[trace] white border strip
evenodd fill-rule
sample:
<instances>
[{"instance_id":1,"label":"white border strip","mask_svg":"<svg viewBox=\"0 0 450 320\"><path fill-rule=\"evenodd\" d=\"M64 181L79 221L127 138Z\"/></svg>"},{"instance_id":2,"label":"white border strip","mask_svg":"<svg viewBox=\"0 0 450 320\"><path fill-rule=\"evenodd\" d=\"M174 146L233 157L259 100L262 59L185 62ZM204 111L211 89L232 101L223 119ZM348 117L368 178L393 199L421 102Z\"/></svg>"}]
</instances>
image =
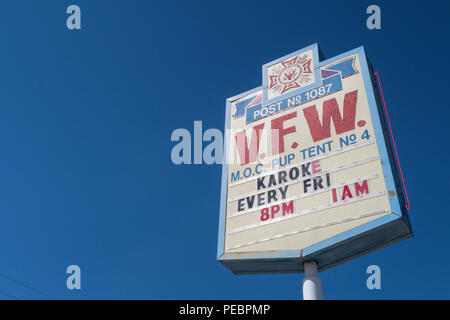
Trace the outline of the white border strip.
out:
<instances>
[{"instance_id":1,"label":"white border strip","mask_svg":"<svg viewBox=\"0 0 450 320\"><path fill-rule=\"evenodd\" d=\"M377 173L372 175L368 176L337 184L309 193L304 193L281 200L268 204L263 204L265 205L255 207L241 212L236 212L227 216L227 218L231 218L239 216L256 211L260 210L260 209L264 208L283 203L288 201L302 199L314 195L322 193L326 191L329 191L334 188L339 188L344 186L350 184L362 181L367 180L378 178Z\"/></svg>"},{"instance_id":2,"label":"white border strip","mask_svg":"<svg viewBox=\"0 0 450 320\"><path fill-rule=\"evenodd\" d=\"M323 159L342 153L360 148L374 143L374 141L368 141L368 142L357 144L347 148L338 150L325 155L313 158L311 158L306 161L301 162L291 165L271 170L263 175L259 176L255 176L244 180L241 180L235 183L228 183L229 188L245 183L255 180L263 176L268 176L281 170L282 169L287 169L307 163L315 160L319 160ZM231 175L232 174L227 178L230 179Z\"/></svg>"},{"instance_id":3,"label":"white border strip","mask_svg":"<svg viewBox=\"0 0 450 320\"><path fill-rule=\"evenodd\" d=\"M227 234L228 235L234 234L240 232L264 226L279 222L284 221L302 216L326 210L332 208L347 204L356 202L384 195L386 193L383 191L375 193L364 196L354 197L356 198L341 201L334 203L329 203L329 204L314 208L312 208L296 212L286 217L280 217L267 221L249 225L230 230Z\"/></svg>"},{"instance_id":4,"label":"white border strip","mask_svg":"<svg viewBox=\"0 0 450 320\"><path fill-rule=\"evenodd\" d=\"M293 231L288 233L280 234L267 238L262 239L231 247L230 247L225 250L231 250L260 243L285 237L297 234L330 226L339 224L356 220L378 215L390 212L387 210L379 210L381 211L370 212L372 213L365 214L344 219L335 221L328 223L305 228L300 230Z\"/></svg>"}]
</instances>

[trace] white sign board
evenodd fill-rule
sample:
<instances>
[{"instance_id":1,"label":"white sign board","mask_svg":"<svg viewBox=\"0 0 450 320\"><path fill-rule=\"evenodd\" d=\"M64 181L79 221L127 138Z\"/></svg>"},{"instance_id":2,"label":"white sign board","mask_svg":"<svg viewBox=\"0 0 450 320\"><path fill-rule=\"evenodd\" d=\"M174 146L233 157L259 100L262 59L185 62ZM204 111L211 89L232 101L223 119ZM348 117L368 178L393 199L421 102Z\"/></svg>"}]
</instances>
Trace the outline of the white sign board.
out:
<instances>
[{"instance_id":1,"label":"white sign board","mask_svg":"<svg viewBox=\"0 0 450 320\"><path fill-rule=\"evenodd\" d=\"M383 121L378 110L367 62L363 47L338 57L318 62L318 46L314 45L263 66L263 86L243 95L228 99L226 153L227 160L224 169L218 259L235 273L280 272L301 272L306 250L312 251L315 245L323 252L326 248L335 247L335 260L320 264L320 256L309 255L319 262L319 268L325 268L350 258L342 244L348 237L359 238L360 252L374 250L373 239L384 238L376 233L380 221L397 222L403 222L400 233L403 238L410 237L411 233L396 183L396 169L391 167L394 163L390 157L390 146L383 133ZM377 246L386 245L387 241L381 241ZM355 248L347 247L348 254Z\"/></svg>"}]
</instances>

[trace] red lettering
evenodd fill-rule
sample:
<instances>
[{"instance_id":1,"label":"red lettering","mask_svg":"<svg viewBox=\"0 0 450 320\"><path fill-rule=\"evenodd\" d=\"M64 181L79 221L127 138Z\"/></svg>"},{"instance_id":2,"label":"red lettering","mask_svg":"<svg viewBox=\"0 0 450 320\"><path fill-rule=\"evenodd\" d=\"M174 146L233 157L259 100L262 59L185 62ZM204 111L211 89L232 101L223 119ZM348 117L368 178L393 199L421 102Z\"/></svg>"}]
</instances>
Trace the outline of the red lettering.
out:
<instances>
[{"instance_id":1,"label":"red lettering","mask_svg":"<svg viewBox=\"0 0 450 320\"><path fill-rule=\"evenodd\" d=\"M280 208L280 206L279 205L275 205L271 207L271 218L274 218L275 213L279 212Z\"/></svg>"},{"instance_id":2,"label":"red lettering","mask_svg":"<svg viewBox=\"0 0 450 320\"><path fill-rule=\"evenodd\" d=\"M288 213L289 213L293 214L294 212L293 202L292 200L288 203L284 203L282 204L282 208L283 216Z\"/></svg>"},{"instance_id":3,"label":"red lettering","mask_svg":"<svg viewBox=\"0 0 450 320\"><path fill-rule=\"evenodd\" d=\"M313 160L311 163L311 170L312 174L315 174L321 172L320 163L320 161L318 160Z\"/></svg>"},{"instance_id":4,"label":"red lettering","mask_svg":"<svg viewBox=\"0 0 450 320\"><path fill-rule=\"evenodd\" d=\"M344 186L343 190L342 199L340 200L345 200L348 196L348 198L352 198L353 197L348 185L347 185L345 186Z\"/></svg>"},{"instance_id":5,"label":"red lettering","mask_svg":"<svg viewBox=\"0 0 450 320\"><path fill-rule=\"evenodd\" d=\"M361 194L367 194L369 193L368 182L367 180L364 180L361 186L357 181L355 184L355 190L356 196L359 196Z\"/></svg>"},{"instance_id":6,"label":"red lettering","mask_svg":"<svg viewBox=\"0 0 450 320\"><path fill-rule=\"evenodd\" d=\"M317 110L315 105L303 109L303 112L308 124L313 141L316 142L331 137L330 123L332 119L337 134L341 134L354 129L355 127L355 120L357 97L357 90L345 94L343 112L343 118L341 115L338 104L335 98L324 101L323 105L322 124L320 121Z\"/></svg>"},{"instance_id":7,"label":"red lettering","mask_svg":"<svg viewBox=\"0 0 450 320\"><path fill-rule=\"evenodd\" d=\"M252 134L250 142L250 151L248 147L247 138L245 130L237 133L235 137L238 150L241 161L241 165L245 165L251 162L255 161L258 154L260 143L262 130L264 127L265 123L260 123L262 124L257 125L252 128Z\"/></svg>"},{"instance_id":8,"label":"red lettering","mask_svg":"<svg viewBox=\"0 0 450 320\"><path fill-rule=\"evenodd\" d=\"M261 215L260 217L261 221L265 221L269 219L269 213L268 215L269 209L267 208L265 208L261 210Z\"/></svg>"},{"instance_id":9,"label":"red lettering","mask_svg":"<svg viewBox=\"0 0 450 320\"><path fill-rule=\"evenodd\" d=\"M333 189L332 190L332 200L333 202L337 202L337 193L335 188Z\"/></svg>"},{"instance_id":10,"label":"red lettering","mask_svg":"<svg viewBox=\"0 0 450 320\"><path fill-rule=\"evenodd\" d=\"M296 111L281 117L271 120L272 134L272 155L275 155L284 152L284 136L288 134L296 132L295 126L287 127L289 128L284 128L284 121L288 120L297 116L297 112Z\"/></svg>"}]
</instances>

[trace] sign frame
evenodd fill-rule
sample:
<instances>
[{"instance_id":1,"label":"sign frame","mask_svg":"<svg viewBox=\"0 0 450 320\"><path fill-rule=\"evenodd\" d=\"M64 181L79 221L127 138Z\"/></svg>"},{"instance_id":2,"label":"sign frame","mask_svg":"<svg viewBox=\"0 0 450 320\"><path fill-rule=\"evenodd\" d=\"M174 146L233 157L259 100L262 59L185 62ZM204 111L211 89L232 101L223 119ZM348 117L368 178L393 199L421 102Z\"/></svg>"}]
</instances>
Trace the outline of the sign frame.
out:
<instances>
[{"instance_id":1,"label":"sign frame","mask_svg":"<svg viewBox=\"0 0 450 320\"><path fill-rule=\"evenodd\" d=\"M362 46L325 60L319 62L319 55L320 49L316 43L305 48L285 56L263 66L263 75L266 75L267 66L286 59L312 49L316 60L317 70L321 67L352 55L358 56L372 121L384 177L389 196L389 201L391 209L390 213L354 228L341 233L302 249L283 251L225 253L226 212L227 198L228 167L226 161L228 157L230 138L228 134L225 135L224 152L224 159L222 165L221 193L217 255L217 260L235 274L284 273L304 273L304 262L315 261L318 266L318 270L322 271L358 257L403 240L413 237L411 226L405 205L405 201L397 163L395 159L385 114L382 107L377 84L373 74L373 69ZM226 103L225 124L226 133L230 128L232 103L237 100L259 91L263 90L263 101L267 103L267 95L264 85L228 99Z\"/></svg>"}]
</instances>

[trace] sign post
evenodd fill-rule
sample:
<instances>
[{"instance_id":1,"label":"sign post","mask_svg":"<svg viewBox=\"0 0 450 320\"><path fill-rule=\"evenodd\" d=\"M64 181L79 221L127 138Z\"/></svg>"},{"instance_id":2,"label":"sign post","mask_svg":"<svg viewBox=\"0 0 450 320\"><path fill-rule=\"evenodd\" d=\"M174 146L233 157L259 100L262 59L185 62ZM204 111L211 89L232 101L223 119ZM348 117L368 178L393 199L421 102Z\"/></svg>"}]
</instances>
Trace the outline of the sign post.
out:
<instances>
[{"instance_id":1,"label":"sign post","mask_svg":"<svg viewBox=\"0 0 450 320\"><path fill-rule=\"evenodd\" d=\"M236 274L273 273L305 273L304 289L305 299L321 298L321 285L316 273L412 236L412 232L389 133L370 64L363 46L323 61L319 61L319 47L315 44L263 65L262 70L262 86L228 99L225 118L225 157L223 165L217 260Z\"/></svg>"},{"instance_id":2,"label":"sign post","mask_svg":"<svg viewBox=\"0 0 450 320\"><path fill-rule=\"evenodd\" d=\"M304 274L305 274L303 282L303 300L322 300L322 287L320 278L318 276L317 263L313 261L311 262L304 262Z\"/></svg>"}]
</instances>

